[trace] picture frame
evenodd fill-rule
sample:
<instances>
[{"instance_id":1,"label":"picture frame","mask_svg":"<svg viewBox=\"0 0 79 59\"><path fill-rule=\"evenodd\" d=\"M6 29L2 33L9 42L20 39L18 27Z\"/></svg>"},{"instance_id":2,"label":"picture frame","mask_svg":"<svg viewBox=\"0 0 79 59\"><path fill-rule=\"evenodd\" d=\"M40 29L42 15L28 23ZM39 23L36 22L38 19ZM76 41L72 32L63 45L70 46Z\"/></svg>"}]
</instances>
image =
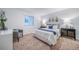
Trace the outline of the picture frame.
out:
<instances>
[{"instance_id":1,"label":"picture frame","mask_svg":"<svg viewBox=\"0 0 79 59\"><path fill-rule=\"evenodd\" d=\"M54 18L52 18L52 22L54 22Z\"/></svg>"},{"instance_id":2,"label":"picture frame","mask_svg":"<svg viewBox=\"0 0 79 59\"><path fill-rule=\"evenodd\" d=\"M34 25L34 16L25 16L24 23L26 26L30 26Z\"/></svg>"}]
</instances>

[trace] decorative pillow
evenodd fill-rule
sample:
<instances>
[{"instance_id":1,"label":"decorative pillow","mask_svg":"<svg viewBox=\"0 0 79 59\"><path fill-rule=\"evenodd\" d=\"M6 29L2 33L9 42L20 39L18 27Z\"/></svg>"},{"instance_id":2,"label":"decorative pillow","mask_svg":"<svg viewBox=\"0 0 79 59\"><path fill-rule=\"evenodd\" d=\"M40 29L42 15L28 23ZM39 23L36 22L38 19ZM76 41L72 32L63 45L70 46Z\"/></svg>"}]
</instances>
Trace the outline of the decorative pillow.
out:
<instances>
[{"instance_id":1,"label":"decorative pillow","mask_svg":"<svg viewBox=\"0 0 79 59\"><path fill-rule=\"evenodd\" d=\"M53 29L53 26L51 25L49 25L49 29Z\"/></svg>"},{"instance_id":2,"label":"decorative pillow","mask_svg":"<svg viewBox=\"0 0 79 59\"><path fill-rule=\"evenodd\" d=\"M56 29L59 27L57 25L53 25L53 28Z\"/></svg>"}]
</instances>

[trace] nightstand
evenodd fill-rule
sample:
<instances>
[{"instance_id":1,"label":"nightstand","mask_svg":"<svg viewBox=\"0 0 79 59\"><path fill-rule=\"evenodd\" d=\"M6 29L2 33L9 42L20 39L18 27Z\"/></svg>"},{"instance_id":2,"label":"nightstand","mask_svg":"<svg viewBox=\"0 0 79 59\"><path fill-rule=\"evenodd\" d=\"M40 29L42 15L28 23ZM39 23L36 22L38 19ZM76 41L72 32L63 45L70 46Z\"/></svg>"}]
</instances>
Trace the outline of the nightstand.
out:
<instances>
[{"instance_id":1,"label":"nightstand","mask_svg":"<svg viewBox=\"0 0 79 59\"><path fill-rule=\"evenodd\" d=\"M61 36L71 37L75 39L76 41L76 33L75 35L76 30L74 29L73 29L61 28Z\"/></svg>"}]
</instances>

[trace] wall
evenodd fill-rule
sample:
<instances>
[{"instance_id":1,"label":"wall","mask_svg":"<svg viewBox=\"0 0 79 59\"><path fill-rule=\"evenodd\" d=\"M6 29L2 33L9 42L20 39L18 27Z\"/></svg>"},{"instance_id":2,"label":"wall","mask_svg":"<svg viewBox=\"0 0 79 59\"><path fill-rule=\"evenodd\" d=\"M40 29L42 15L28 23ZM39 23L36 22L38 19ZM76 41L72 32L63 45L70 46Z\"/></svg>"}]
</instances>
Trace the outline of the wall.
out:
<instances>
[{"instance_id":1,"label":"wall","mask_svg":"<svg viewBox=\"0 0 79 59\"><path fill-rule=\"evenodd\" d=\"M43 16L44 17L53 17L57 16L58 17L64 21L64 20L67 21L71 19L75 19L74 20L74 21L76 24L75 20L76 16L77 18L79 14L79 8L69 8L67 9L53 13ZM72 21L73 20L71 20L71 21ZM78 24L77 23L77 25L78 25Z\"/></svg>"},{"instance_id":2,"label":"wall","mask_svg":"<svg viewBox=\"0 0 79 59\"><path fill-rule=\"evenodd\" d=\"M76 17L72 19L71 18L71 22L74 26L74 27L79 29L79 16Z\"/></svg>"},{"instance_id":3,"label":"wall","mask_svg":"<svg viewBox=\"0 0 79 59\"><path fill-rule=\"evenodd\" d=\"M24 30L24 34L28 34L33 32L34 29L40 26L40 20L37 18L40 16L35 16L34 15L29 13L15 8L12 9L10 8L5 9L7 8L3 9L4 10L6 14L7 20L6 26L10 29L14 29L18 28L19 29L23 29ZM29 16L33 16L35 17L34 21L34 25L30 26L24 26L24 17L28 15Z\"/></svg>"},{"instance_id":4,"label":"wall","mask_svg":"<svg viewBox=\"0 0 79 59\"><path fill-rule=\"evenodd\" d=\"M79 41L79 8L71 8L61 11L53 13L43 16L44 17L52 17L56 16L60 17L63 21L62 25L63 23L64 25L67 21L71 22L74 26L74 27L76 30L76 37ZM64 22L65 20L66 22Z\"/></svg>"},{"instance_id":5,"label":"wall","mask_svg":"<svg viewBox=\"0 0 79 59\"><path fill-rule=\"evenodd\" d=\"M78 39L79 41L79 16L77 16L77 17L71 20L71 22L74 26L76 30L76 39Z\"/></svg>"},{"instance_id":6,"label":"wall","mask_svg":"<svg viewBox=\"0 0 79 59\"><path fill-rule=\"evenodd\" d=\"M51 13L47 15L43 16L44 17L52 17L57 16L61 18L72 18L79 15L79 8L67 8L69 9L62 10L57 12Z\"/></svg>"}]
</instances>

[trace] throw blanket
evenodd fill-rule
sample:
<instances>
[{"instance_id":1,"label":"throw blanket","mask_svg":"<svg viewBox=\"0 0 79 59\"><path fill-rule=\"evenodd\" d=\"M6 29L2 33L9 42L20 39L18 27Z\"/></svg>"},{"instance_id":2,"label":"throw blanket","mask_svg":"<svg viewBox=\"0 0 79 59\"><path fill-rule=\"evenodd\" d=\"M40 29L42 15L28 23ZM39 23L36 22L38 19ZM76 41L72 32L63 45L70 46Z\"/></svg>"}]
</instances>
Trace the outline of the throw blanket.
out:
<instances>
[{"instance_id":1,"label":"throw blanket","mask_svg":"<svg viewBox=\"0 0 79 59\"><path fill-rule=\"evenodd\" d=\"M49 29L39 28L39 30L48 31L49 32L53 32L54 35L56 35L56 32L52 30Z\"/></svg>"}]
</instances>

